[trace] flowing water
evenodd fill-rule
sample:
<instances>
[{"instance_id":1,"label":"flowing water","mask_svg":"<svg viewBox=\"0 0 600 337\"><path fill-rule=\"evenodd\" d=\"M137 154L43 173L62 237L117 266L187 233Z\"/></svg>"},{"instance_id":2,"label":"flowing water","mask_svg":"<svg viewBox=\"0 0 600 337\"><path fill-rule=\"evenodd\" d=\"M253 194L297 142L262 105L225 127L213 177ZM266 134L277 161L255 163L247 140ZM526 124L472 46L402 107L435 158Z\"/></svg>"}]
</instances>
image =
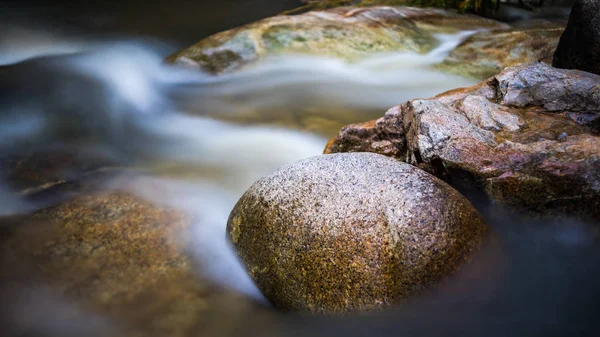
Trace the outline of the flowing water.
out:
<instances>
[{"instance_id":1,"label":"flowing water","mask_svg":"<svg viewBox=\"0 0 600 337\"><path fill-rule=\"evenodd\" d=\"M229 211L249 184L281 165L321 153L327 141L342 125L378 118L390 107L416 97L428 97L447 90L475 83L471 80L442 73L430 67L441 61L450 50L472 32L438 36L440 46L428 54L398 53L377 54L352 64L330 58L301 55L272 56L238 72L217 77L164 65L162 58L178 48L162 40L83 36L5 25L0 56L0 64L19 64L0 68L0 151L2 155L55 150L82 152L111 165L142 170L146 178L128 186L132 193L152 202L174 206L194 215L194 226L188 234L188 247L198 263L199 273L218 284L261 304L265 302L225 242L224 231ZM594 335L600 294L597 232L584 224L522 219L485 206L481 206L497 234L501 253L482 254L481 261L459 275L449 286L382 315L347 318L320 318L278 314L269 310L257 312L250 310L216 314L214 326L202 335L275 334L289 335L392 336L437 335L499 336L516 335L539 336ZM89 335L111 333L114 323L97 313L87 313L74 323L69 302L41 286L28 288L6 315L12 324L33 335ZM0 186L0 215L7 216L31 211L42 206L31 202L2 182ZM150 186L160 185L162 193L158 194Z\"/></svg>"}]
</instances>

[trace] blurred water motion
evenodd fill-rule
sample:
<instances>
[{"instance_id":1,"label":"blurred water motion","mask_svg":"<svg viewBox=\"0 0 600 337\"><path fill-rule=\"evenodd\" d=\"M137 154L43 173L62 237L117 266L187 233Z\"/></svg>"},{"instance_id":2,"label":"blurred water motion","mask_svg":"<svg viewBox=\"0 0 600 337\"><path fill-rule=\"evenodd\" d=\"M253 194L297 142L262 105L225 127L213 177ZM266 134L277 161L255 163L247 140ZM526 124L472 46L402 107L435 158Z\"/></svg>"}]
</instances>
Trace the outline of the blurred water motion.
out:
<instances>
[{"instance_id":1,"label":"blurred water motion","mask_svg":"<svg viewBox=\"0 0 600 337\"><path fill-rule=\"evenodd\" d=\"M154 204L176 207L192 218L191 226L179 233L183 251L191 256L194 275L175 279L181 282L147 289L142 298L127 302L125 317L116 317L65 293L25 259L20 267L1 265L0 322L7 336L85 336L128 335L235 336L239 335L326 336L508 336L591 336L597 334L597 308L600 303L599 266L600 250L597 228L572 221L522 219L481 203L497 239L480 257L453 279L392 311L372 316L316 317L277 313L269 307L241 267L225 241L224 230L229 211L243 191L256 179L285 163L321 153L327 139L343 125L379 117L387 108L412 98L428 96L475 82L436 71L430 68L472 31L454 35L439 35L440 46L428 54L395 53L379 55L351 64L323 57L295 55L268 58L235 74L217 77L166 66L161 60L181 43L204 35L175 24L153 25L156 21L133 20L139 13L131 9L114 14L105 8L84 32L64 30L68 24L54 29L13 25L2 28L0 84L0 156L49 151L84 152L111 167L126 168L127 174L119 173L102 182L106 189L116 186ZM26 214L47 204L33 202L5 180L0 183L0 244L32 219ZM207 33L279 11L285 2L249 1L252 5L265 10L244 14L246 4L235 8L227 25L198 24ZM185 36L168 42L152 38L114 37L122 30L123 34L176 35L185 30ZM203 9L210 13L226 13L227 2ZM164 5L151 5L143 9L157 17ZM202 301L192 302L188 292L200 292ZM164 302L163 291L180 294ZM182 7L168 13L180 13L193 5L181 3ZM36 278L22 280L19 275L33 272ZM172 317L174 312L190 314ZM168 330L173 324L182 330ZM17 12L11 20L19 23ZM105 25L107 34L98 34Z\"/></svg>"}]
</instances>

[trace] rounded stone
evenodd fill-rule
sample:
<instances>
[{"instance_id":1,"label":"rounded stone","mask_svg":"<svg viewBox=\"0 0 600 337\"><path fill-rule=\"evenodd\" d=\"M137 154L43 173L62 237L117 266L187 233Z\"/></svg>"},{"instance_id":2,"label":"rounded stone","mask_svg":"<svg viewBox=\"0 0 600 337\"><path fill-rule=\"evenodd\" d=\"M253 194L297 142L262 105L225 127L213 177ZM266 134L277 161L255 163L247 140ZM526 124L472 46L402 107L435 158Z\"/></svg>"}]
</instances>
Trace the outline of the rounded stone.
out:
<instances>
[{"instance_id":1,"label":"rounded stone","mask_svg":"<svg viewBox=\"0 0 600 337\"><path fill-rule=\"evenodd\" d=\"M441 180L415 167L381 155L370 153L343 153L312 157L283 167L254 183L239 200L230 214L227 226L227 235L255 283L265 296L275 307L285 310L298 310L322 313L342 313L350 311L369 311L382 309L430 287L452 273L480 247L488 229L483 219L466 198Z\"/></svg>"}]
</instances>

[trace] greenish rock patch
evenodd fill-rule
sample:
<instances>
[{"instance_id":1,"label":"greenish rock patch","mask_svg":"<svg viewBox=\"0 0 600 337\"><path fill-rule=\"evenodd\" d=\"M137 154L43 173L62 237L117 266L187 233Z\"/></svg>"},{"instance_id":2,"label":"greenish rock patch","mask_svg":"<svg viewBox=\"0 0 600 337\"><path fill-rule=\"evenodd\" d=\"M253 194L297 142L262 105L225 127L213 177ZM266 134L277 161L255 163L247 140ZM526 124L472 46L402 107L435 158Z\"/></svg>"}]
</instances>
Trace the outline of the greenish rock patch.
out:
<instances>
[{"instance_id":1,"label":"greenish rock patch","mask_svg":"<svg viewBox=\"0 0 600 337\"><path fill-rule=\"evenodd\" d=\"M439 44L435 33L455 33L462 30L475 28L486 29L507 27L502 23L469 15L461 15L437 9L380 6L364 8L346 7L310 12L295 16L282 15L269 18L234 29L213 35L169 57L168 62L195 67L214 74L231 71L252 63L268 55L282 53L296 53L335 57L349 61L353 61L377 52L408 51L426 54Z\"/></svg>"}]
</instances>

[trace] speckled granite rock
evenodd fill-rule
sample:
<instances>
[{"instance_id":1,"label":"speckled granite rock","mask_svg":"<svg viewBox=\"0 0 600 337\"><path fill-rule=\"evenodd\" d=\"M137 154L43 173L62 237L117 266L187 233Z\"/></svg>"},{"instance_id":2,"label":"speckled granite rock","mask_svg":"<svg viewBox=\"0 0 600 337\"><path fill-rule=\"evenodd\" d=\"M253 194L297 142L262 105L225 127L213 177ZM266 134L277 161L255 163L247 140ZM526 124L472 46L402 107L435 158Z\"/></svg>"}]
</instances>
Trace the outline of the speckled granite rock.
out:
<instances>
[{"instance_id":1,"label":"speckled granite rock","mask_svg":"<svg viewBox=\"0 0 600 337\"><path fill-rule=\"evenodd\" d=\"M474 87L454 90L426 100L415 100L391 109L369 129L362 126L347 126L329 144L325 152L332 153L356 149L385 154L422 167L446 180L459 189L476 188L486 193L493 201L523 210L538 212L575 215L585 218L600 219L600 76L580 71L556 69L542 63L534 63L508 69ZM397 146L394 150L380 146L382 139ZM359 130L360 140L355 136Z\"/></svg>"},{"instance_id":2,"label":"speckled granite rock","mask_svg":"<svg viewBox=\"0 0 600 337\"><path fill-rule=\"evenodd\" d=\"M443 62L437 68L453 73L470 77L482 79L495 75L504 68L518 65L535 61L540 61L551 65L553 54L565 26L555 24L541 24L538 26L518 27L507 29L480 32L469 37L453 50Z\"/></svg>"},{"instance_id":3,"label":"speckled granite rock","mask_svg":"<svg viewBox=\"0 0 600 337\"><path fill-rule=\"evenodd\" d=\"M92 313L106 320L113 330L110 336L195 336L202 335L219 336L236 335L234 323L242 312L253 311L259 320L263 315L260 307L240 294L225 290L204 279L185 252L183 239L193 220L181 211L148 203L128 193L116 189L79 196L57 206L41 210L33 214L7 219L0 217L0 289L17 286L27 291L28 287L46 287L62 301L77 304L70 318L82 312ZM52 325L52 335L67 328L70 323L57 316ZM61 308L63 302L50 302L45 310L53 307ZM8 295L4 294L0 306L6 307ZM28 294L9 294L17 300ZM42 311L39 316L53 315ZM225 320L230 329L223 328Z\"/></svg>"},{"instance_id":4,"label":"speckled granite rock","mask_svg":"<svg viewBox=\"0 0 600 337\"><path fill-rule=\"evenodd\" d=\"M369 311L385 308L429 287L454 271L479 248L486 233L486 225L475 209L462 195L440 180L417 168L380 155L365 153L327 155L314 157L285 166L256 182L239 200L230 215L227 227L227 234L260 290L277 308L289 310L304 310L321 313L344 313L350 311Z\"/></svg>"},{"instance_id":5,"label":"speckled granite rock","mask_svg":"<svg viewBox=\"0 0 600 337\"><path fill-rule=\"evenodd\" d=\"M200 69L214 73L229 71L257 60L269 54L287 52L326 55L351 60L376 52L405 50L423 53L429 51L438 44L433 34L439 32L454 32L467 29L507 27L503 24L492 20L470 15L460 15L442 10L405 7L369 7L363 8L342 7L321 11L315 11L293 16L278 16L266 19L238 28L213 35L171 56L167 60L174 63Z\"/></svg>"},{"instance_id":6,"label":"speckled granite rock","mask_svg":"<svg viewBox=\"0 0 600 337\"><path fill-rule=\"evenodd\" d=\"M556 67L570 69L577 69L598 74L600 74L600 1L596 0L576 0L572 9L568 24L564 33L561 37L553 59L553 65Z\"/></svg>"}]
</instances>

